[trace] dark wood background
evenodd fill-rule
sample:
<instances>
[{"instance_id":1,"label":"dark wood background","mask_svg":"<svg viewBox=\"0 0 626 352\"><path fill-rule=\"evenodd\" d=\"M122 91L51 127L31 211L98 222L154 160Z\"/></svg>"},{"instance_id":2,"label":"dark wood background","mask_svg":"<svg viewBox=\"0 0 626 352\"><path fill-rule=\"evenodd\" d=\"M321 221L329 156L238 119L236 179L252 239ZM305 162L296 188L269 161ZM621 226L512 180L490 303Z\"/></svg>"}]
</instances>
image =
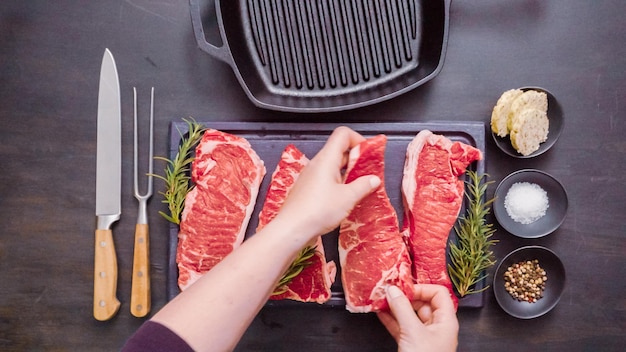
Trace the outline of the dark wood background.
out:
<instances>
[{"instance_id":1,"label":"dark wood background","mask_svg":"<svg viewBox=\"0 0 626 352\"><path fill-rule=\"evenodd\" d=\"M110 1L32 0L26 1L8 0L0 5L0 351L115 351L144 321L129 314L133 234L137 206L132 194L132 87L138 86L140 116L147 117L150 86L156 89L156 155L166 155L168 123L190 116L205 121L319 122L367 122L488 121L493 104L504 90L522 86L541 86L553 92L563 107L566 125L559 141L548 153L533 159L514 159L501 153L490 138L486 143L487 170L496 183L512 171L524 168L538 168L554 175L568 190L570 205L566 221L555 233L537 240L519 240L499 228L496 252L499 259L515 248L532 243L547 246L560 255L567 271L567 285L559 305L547 315L533 320L518 320L503 313L489 290L482 309L460 310L460 351L618 351L626 346L626 216L625 203L626 119L626 1L456 0L452 3L448 49L443 71L431 82L392 100L353 111L308 115L261 110L248 101L229 67L199 50L194 40L187 1L114 0ZM118 296L122 303L121 311L111 321L99 322L92 318L92 288L95 217L95 143L99 68L103 52L108 46L115 56L121 81L123 122L123 177L122 219L114 228L119 268ZM341 309L274 308L262 310L240 343L240 351L393 351L396 346L375 316L350 314ZM166 304L165 282L168 224L156 214L164 209L157 194L150 203L152 247L153 312ZM156 181L157 192L164 184Z\"/></svg>"}]
</instances>

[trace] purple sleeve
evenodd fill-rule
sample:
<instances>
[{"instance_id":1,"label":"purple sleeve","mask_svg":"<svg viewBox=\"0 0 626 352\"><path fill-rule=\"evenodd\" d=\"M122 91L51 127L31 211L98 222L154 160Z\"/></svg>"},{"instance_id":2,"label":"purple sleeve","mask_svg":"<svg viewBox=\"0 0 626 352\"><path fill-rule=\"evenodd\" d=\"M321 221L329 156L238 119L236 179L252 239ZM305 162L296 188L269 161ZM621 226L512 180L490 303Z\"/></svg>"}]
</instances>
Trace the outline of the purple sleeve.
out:
<instances>
[{"instance_id":1,"label":"purple sleeve","mask_svg":"<svg viewBox=\"0 0 626 352\"><path fill-rule=\"evenodd\" d=\"M158 323L149 320L144 323L129 339L121 350L123 352L133 352L152 351L150 352L171 351L184 352L186 351L193 352L193 349L180 337L168 328Z\"/></svg>"}]
</instances>

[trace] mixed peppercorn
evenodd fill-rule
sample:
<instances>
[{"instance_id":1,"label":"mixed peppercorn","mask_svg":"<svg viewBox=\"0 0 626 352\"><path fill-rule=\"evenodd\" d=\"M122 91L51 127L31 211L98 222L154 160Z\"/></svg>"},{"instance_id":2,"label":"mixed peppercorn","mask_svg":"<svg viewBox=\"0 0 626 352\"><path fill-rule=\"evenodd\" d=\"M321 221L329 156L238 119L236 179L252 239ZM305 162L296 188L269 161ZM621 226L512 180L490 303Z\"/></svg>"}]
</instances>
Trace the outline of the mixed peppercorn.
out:
<instances>
[{"instance_id":1,"label":"mixed peppercorn","mask_svg":"<svg viewBox=\"0 0 626 352\"><path fill-rule=\"evenodd\" d=\"M511 296L519 301L525 301L530 303L534 303L538 300L543 297L543 293L547 279L546 272L539 266L539 261L535 259L516 263L508 267L506 272L504 274L505 288Z\"/></svg>"}]
</instances>

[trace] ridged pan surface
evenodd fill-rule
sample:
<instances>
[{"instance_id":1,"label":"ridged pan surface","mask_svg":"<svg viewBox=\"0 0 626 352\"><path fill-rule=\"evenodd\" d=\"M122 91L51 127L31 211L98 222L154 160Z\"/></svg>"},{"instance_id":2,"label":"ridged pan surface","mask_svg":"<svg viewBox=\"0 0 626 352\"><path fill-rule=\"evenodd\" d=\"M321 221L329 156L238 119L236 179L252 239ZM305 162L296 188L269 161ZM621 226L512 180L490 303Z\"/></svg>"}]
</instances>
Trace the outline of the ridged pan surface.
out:
<instances>
[{"instance_id":1,"label":"ridged pan surface","mask_svg":"<svg viewBox=\"0 0 626 352\"><path fill-rule=\"evenodd\" d=\"M341 95L357 87L361 88L379 83L418 66L421 25L421 8L418 0L378 1L286 1L275 0L259 1L247 0L245 10L250 19L248 30L252 37L265 81L281 91L306 92L310 95L327 95L329 90Z\"/></svg>"},{"instance_id":2,"label":"ridged pan surface","mask_svg":"<svg viewBox=\"0 0 626 352\"><path fill-rule=\"evenodd\" d=\"M201 12L198 0L190 0L193 23L199 47L231 65L242 86L252 101L259 106L277 110L304 112L336 111L360 107L391 98L422 84L434 77L441 68L446 48L449 1L391 0L261 0L215 1L215 12L223 44L220 48L207 42L202 28L206 23L207 11Z\"/></svg>"}]
</instances>

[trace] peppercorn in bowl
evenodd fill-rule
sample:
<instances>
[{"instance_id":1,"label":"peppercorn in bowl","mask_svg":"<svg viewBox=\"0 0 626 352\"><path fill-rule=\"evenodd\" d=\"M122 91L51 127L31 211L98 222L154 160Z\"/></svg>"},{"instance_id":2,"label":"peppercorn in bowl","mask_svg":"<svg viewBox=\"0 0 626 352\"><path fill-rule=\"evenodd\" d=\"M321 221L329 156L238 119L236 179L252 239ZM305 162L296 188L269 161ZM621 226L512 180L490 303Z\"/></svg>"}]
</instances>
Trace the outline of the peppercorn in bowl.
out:
<instances>
[{"instance_id":1,"label":"peppercorn in bowl","mask_svg":"<svg viewBox=\"0 0 626 352\"><path fill-rule=\"evenodd\" d=\"M568 199L566 191L561 183L548 173L534 169L524 169L512 173L503 179L497 187L495 193L495 199L493 207L495 217L504 230L516 236L524 238L537 238L545 236L555 231L564 222L568 208Z\"/></svg>"},{"instance_id":2,"label":"peppercorn in bowl","mask_svg":"<svg viewBox=\"0 0 626 352\"><path fill-rule=\"evenodd\" d=\"M560 259L553 251L541 246L526 246L515 250L502 259L494 274L493 289L496 300L503 310L511 316L522 319L531 319L544 315L555 307L560 299L565 286L566 278L565 269Z\"/></svg>"}]
</instances>

